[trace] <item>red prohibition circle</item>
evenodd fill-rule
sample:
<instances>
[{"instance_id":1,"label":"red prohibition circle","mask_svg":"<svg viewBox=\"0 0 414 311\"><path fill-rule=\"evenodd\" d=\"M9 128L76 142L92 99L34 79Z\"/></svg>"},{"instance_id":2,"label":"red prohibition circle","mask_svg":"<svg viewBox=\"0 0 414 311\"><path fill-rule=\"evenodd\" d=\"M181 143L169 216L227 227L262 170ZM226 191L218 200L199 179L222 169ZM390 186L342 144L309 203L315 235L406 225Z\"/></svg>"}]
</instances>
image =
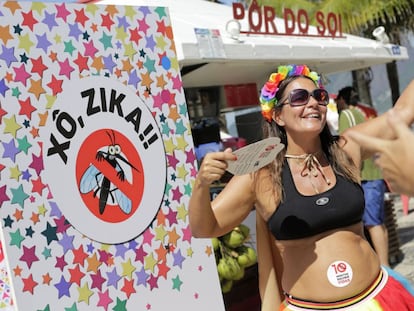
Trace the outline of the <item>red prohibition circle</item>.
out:
<instances>
[{"instance_id":1,"label":"red prohibition circle","mask_svg":"<svg viewBox=\"0 0 414 311\"><path fill-rule=\"evenodd\" d=\"M111 223L119 223L125 221L136 212L142 199L145 183L144 172L141 159L136 149L129 139L121 133L112 129L100 129L90 134L81 145L77 156L76 167L76 177L78 189L83 201L90 212L103 221ZM109 146L118 145L122 149L120 154L126 161L117 158L114 163L115 167L107 160ZM103 213L100 209L100 197L105 198L101 191L106 191L107 196L106 200L102 200L104 208ZM105 177L106 182L110 181L110 186L109 190L103 190L102 183ZM124 172L125 179L121 181L119 170ZM125 211L125 206L130 199L130 210ZM120 195L124 198L120 202L115 199ZM100 153L100 160L98 160L98 153ZM85 183L89 185L85 189Z\"/></svg>"},{"instance_id":2,"label":"red prohibition circle","mask_svg":"<svg viewBox=\"0 0 414 311\"><path fill-rule=\"evenodd\" d=\"M337 269L338 267L338 272L343 273L345 270L346 272L346 264L342 262L338 264Z\"/></svg>"}]
</instances>

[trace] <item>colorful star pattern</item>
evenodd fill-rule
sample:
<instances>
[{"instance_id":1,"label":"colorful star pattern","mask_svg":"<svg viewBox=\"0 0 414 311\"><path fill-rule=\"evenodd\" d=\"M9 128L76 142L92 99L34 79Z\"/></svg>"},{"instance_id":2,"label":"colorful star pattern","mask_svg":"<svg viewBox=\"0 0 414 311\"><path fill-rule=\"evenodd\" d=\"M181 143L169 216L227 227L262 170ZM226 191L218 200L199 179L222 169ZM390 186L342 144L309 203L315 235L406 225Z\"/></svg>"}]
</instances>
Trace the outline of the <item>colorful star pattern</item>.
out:
<instances>
[{"instance_id":1,"label":"colorful star pattern","mask_svg":"<svg viewBox=\"0 0 414 311\"><path fill-rule=\"evenodd\" d=\"M193 247L186 207L197 168L184 97L169 18L163 8L108 6L94 4L9 2L0 7L0 20L6 17L13 20L1 23L0 33L0 131L2 136L0 148L0 218L6 242L5 249L14 259L12 280L18 290L17 299L23 300L38 299L37 292L48 293L41 310L79 310L86 306L92 309L127 310L136 306L129 305L134 297L142 300L143 291L154 294L154 301L142 301L142 309L151 310L158 298L155 293L162 286L179 293L187 281L182 271L197 249L204 256L204 247ZM136 90L151 111L162 133L168 163L165 193L156 219L141 235L128 243L107 245L90 240L72 227L59 210L59 202L55 201L43 173L44 169L43 130L49 124L65 84L70 79L95 75L111 77ZM3 296L1 300L12 304L11 299ZM1 276L0 283L8 278L7 274ZM5 286L0 288L0 296L4 294ZM31 273L32 269L38 269L39 273Z\"/></svg>"}]
</instances>

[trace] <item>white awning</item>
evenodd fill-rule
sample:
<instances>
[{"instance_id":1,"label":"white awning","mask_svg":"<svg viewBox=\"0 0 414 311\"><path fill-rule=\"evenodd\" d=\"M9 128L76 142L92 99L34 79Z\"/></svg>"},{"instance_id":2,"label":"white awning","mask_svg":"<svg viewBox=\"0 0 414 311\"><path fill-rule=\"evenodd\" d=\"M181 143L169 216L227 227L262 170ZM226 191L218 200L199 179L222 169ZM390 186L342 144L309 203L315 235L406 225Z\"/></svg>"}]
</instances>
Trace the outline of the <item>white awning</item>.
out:
<instances>
[{"instance_id":1,"label":"white awning","mask_svg":"<svg viewBox=\"0 0 414 311\"><path fill-rule=\"evenodd\" d=\"M265 35L240 35L239 42L231 38L226 31L226 23L233 18L232 7L202 0L102 0L97 3L110 4L157 6L168 7L171 20L178 59L182 73L183 87L194 87L248 83L262 81L279 65L293 63L306 64L318 72L327 74L353 70L386 63L395 60L404 60L409 58L405 47L382 43L374 40L346 34L344 38L289 36ZM195 28L202 29L219 29L224 49L223 57L202 57L202 52L195 32ZM276 19L278 29L284 29L284 20ZM316 33L316 27L310 27L309 33ZM247 29L247 23L242 23L242 29Z\"/></svg>"}]
</instances>

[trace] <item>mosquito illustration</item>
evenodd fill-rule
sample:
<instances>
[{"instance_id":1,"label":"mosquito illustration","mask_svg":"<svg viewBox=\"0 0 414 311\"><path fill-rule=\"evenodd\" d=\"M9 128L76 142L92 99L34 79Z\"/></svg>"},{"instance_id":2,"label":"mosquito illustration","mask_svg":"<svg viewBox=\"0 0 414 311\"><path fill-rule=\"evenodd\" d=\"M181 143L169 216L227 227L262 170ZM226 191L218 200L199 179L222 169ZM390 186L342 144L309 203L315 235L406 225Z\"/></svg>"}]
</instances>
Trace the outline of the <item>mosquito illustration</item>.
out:
<instances>
[{"instance_id":1,"label":"mosquito illustration","mask_svg":"<svg viewBox=\"0 0 414 311\"><path fill-rule=\"evenodd\" d=\"M99 210L100 214L103 214L107 205L108 197L110 197L113 203L117 202L121 209L125 214L129 214L131 212L132 206L131 200L124 194L106 177L92 164L91 164L82 175L80 183L80 192L84 194L88 193L94 189L93 196L95 197L99 194ZM99 161L107 161L117 172L117 176L121 181L125 181L125 173L118 161L122 161L133 169L138 170L121 155L121 146L115 143L115 132L112 130L111 132L107 131L110 141L107 152L99 150L96 155L96 159Z\"/></svg>"}]
</instances>

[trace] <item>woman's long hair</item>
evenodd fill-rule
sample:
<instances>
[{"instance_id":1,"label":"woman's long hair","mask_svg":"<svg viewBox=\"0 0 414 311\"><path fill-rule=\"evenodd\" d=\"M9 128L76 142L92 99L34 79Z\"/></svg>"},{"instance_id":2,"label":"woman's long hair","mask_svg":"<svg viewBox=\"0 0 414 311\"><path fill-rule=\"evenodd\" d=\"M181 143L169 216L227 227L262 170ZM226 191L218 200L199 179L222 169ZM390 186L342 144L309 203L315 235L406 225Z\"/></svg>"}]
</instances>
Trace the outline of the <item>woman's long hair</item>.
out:
<instances>
[{"instance_id":1,"label":"woman's long hair","mask_svg":"<svg viewBox=\"0 0 414 311\"><path fill-rule=\"evenodd\" d=\"M341 145L346 143L345 138L332 135L327 124L326 123L320 135L322 149L326 156L335 173L342 176L351 181L356 183L360 182L360 176L358 168L347 153L343 150L339 144L342 139ZM283 198L283 186L281 178L283 166L285 162L285 156L288 143L286 133L284 127L280 126L273 120L271 122L263 121L263 138L274 137L279 137L285 146L285 147L277 156L275 160L266 167L270 173L270 177L273 185L273 191L275 198L280 202ZM276 94L276 98L278 102L281 98L287 86L293 81L300 77L312 80L305 76L292 76L288 77L280 83L278 92ZM283 105L276 105L274 109L278 110L282 109Z\"/></svg>"}]
</instances>

